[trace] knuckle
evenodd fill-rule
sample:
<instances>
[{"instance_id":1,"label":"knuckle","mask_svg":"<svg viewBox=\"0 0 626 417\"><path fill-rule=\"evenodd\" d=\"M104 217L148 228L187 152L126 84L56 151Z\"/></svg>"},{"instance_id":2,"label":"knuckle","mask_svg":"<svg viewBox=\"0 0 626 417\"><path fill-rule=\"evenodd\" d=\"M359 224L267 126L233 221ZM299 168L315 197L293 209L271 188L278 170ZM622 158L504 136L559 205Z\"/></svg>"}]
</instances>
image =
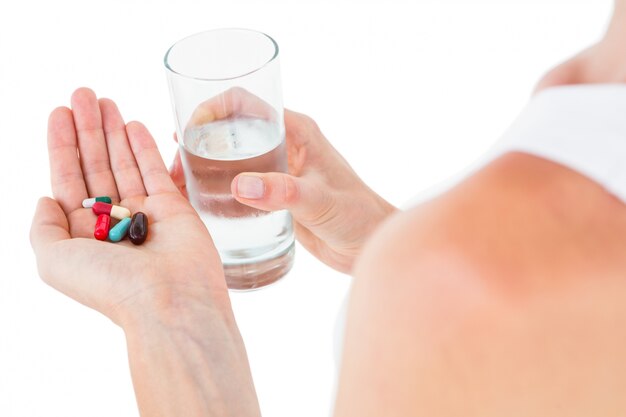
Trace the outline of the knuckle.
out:
<instances>
[{"instance_id":1,"label":"knuckle","mask_svg":"<svg viewBox=\"0 0 626 417\"><path fill-rule=\"evenodd\" d=\"M247 92L243 87L237 86L233 86L235 87L231 87L226 93L228 94L237 95L242 95L247 93Z\"/></svg>"},{"instance_id":2,"label":"knuckle","mask_svg":"<svg viewBox=\"0 0 626 417\"><path fill-rule=\"evenodd\" d=\"M111 159L111 167L114 173L119 173L129 171L133 171L137 169L137 165L134 159L128 158L121 158L117 159Z\"/></svg>"},{"instance_id":3,"label":"knuckle","mask_svg":"<svg viewBox=\"0 0 626 417\"><path fill-rule=\"evenodd\" d=\"M108 173L111 169L108 158L107 159L101 158L91 160L89 163L84 163L83 166L84 176L87 177L104 173Z\"/></svg>"},{"instance_id":4,"label":"knuckle","mask_svg":"<svg viewBox=\"0 0 626 417\"><path fill-rule=\"evenodd\" d=\"M79 184L85 180L83 174L76 171L70 171L68 172L60 172L55 175L54 180L53 187L68 186L69 189L69 184L74 183Z\"/></svg>"},{"instance_id":5,"label":"knuckle","mask_svg":"<svg viewBox=\"0 0 626 417\"><path fill-rule=\"evenodd\" d=\"M316 121L308 115L302 114L301 113L302 123L306 130L316 132L320 130L318 125Z\"/></svg>"},{"instance_id":6,"label":"knuckle","mask_svg":"<svg viewBox=\"0 0 626 417\"><path fill-rule=\"evenodd\" d=\"M285 121L288 133L292 133L298 135L303 135L317 132L321 131L318 125L313 118L305 114L290 111L285 113Z\"/></svg>"},{"instance_id":7,"label":"knuckle","mask_svg":"<svg viewBox=\"0 0 626 417\"><path fill-rule=\"evenodd\" d=\"M298 186L296 182L293 177L287 176L282 176L282 187L284 202L288 205L292 205L297 204L300 198L300 191Z\"/></svg>"}]
</instances>

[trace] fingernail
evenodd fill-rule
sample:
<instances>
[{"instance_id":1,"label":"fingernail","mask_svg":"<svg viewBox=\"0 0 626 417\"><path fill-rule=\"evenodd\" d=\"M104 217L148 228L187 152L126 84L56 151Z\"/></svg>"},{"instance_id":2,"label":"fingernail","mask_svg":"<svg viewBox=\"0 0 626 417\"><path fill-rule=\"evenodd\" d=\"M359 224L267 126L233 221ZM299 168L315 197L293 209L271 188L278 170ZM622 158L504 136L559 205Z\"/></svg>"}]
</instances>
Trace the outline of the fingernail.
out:
<instances>
[{"instance_id":1,"label":"fingernail","mask_svg":"<svg viewBox=\"0 0 626 417\"><path fill-rule=\"evenodd\" d=\"M237 180L237 193L239 197L250 199L259 199L263 197L264 193L264 184L262 179L256 176L240 175Z\"/></svg>"}]
</instances>

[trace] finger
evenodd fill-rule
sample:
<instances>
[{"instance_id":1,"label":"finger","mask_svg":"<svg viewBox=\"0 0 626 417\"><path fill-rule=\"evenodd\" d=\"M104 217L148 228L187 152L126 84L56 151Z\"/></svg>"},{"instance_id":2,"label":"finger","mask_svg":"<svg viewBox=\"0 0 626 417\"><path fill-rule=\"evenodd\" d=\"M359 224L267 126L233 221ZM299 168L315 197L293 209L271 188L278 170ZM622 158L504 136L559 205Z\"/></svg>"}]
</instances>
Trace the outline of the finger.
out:
<instances>
[{"instance_id":1,"label":"finger","mask_svg":"<svg viewBox=\"0 0 626 417\"><path fill-rule=\"evenodd\" d=\"M126 130L129 141L140 171L145 189L148 195L172 192L178 192L178 189L172 180L159 152L155 142L153 138L144 125L138 122L131 122L126 125Z\"/></svg>"},{"instance_id":2,"label":"finger","mask_svg":"<svg viewBox=\"0 0 626 417\"><path fill-rule=\"evenodd\" d=\"M70 238L69 230L69 226L66 215L58 202L48 197L43 197L38 202L35 214L31 226L30 237L31 245L37 255L42 248L49 244L62 240Z\"/></svg>"},{"instance_id":3,"label":"finger","mask_svg":"<svg viewBox=\"0 0 626 417\"><path fill-rule=\"evenodd\" d=\"M281 173L242 173L235 177L231 185L232 194L239 202L262 210L271 211L283 209L290 210L296 221L308 225L324 223L332 208L332 199L329 193L311 182L305 179Z\"/></svg>"},{"instance_id":4,"label":"finger","mask_svg":"<svg viewBox=\"0 0 626 417\"><path fill-rule=\"evenodd\" d=\"M266 102L257 96L240 87L234 87L200 104L195 110L190 119L188 126L196 126L236 116L258 118L275 121L278 113Z\"/></svg>"},{"instance_id":5,"label":"finger","mask_svg":"<svg viewBox=\"0 0 626 417\"><path fill-rule=\"evenodd\" d=\"M51 181L53 195L57 200L65 213L65 215L76 209L81 207L82 200L88 197L87 191L77 152L77 141L73 118L71 110L65 107L59 107L50 114L48 122L48 149L50 165Z\"/></svg>"},{"instance_id":6,"label":"finger","mask_svg":"<svg viewBox=\"0 0 626 417\"><path fill-rule=\"evenodd\" d=\"M120 199L146 195L141 175L127 137L126 130L126 126L120 113L116 105L112 100L103 98L98 101L102 118L102 124L106 140L107 149L109 154L110 164L119 194Z\"/></svg>"},{"instance_id":7,"label":"finger","mask_svg":"<svg viewBox=\"0 0 626 417\"><path fill-rule=\"evenodd\" d=\"M71 100L75 126L78 138L78 146L82 170L89 195L94 196L108 196L115 200L119 200L119 196L109 161L109 157L105 140L100 110L97 99L93 91L87 88L79 88L73 94Z\"/></svg>"},{"instance_id":8,"label":"finger","mask_svg":"<svg viewBox=\"0 0 626 417\"><path fill-rule=\"evenodd\" d=\"M169 170L169 173L172 180L181 193L187 198L186 185L183 167L179 151L177 151L172 165Z\"/></svg>"}]
</instances>

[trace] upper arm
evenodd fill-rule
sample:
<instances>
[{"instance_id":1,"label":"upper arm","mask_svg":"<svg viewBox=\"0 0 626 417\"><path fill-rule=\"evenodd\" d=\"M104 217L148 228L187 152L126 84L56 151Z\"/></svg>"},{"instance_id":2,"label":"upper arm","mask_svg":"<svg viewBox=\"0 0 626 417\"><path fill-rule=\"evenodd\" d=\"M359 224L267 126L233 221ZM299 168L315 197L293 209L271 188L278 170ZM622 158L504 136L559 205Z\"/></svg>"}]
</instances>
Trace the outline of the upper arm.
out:
<instances>
[{"instance_id":1,"label":"upper arm","mask_svg":"<svg viewBox=\"0 0 626 417\"><path fill-rule=\"evenodd\" d=\"M399 217L387 225L365 252L356 268L347 321L340 381L336 407L336 417L361 416L424 415L462 415L467 404L446 401L447 396L458 397L455 392L464 389L462 370L453 365L464 362L454 350L460 333L480 324L478 317L488 316L489 300L487 289L479 285L471 265L462 253L457 253L436 244L422 242L410 236L411 222Z\"/></svg>"}]
</instances>

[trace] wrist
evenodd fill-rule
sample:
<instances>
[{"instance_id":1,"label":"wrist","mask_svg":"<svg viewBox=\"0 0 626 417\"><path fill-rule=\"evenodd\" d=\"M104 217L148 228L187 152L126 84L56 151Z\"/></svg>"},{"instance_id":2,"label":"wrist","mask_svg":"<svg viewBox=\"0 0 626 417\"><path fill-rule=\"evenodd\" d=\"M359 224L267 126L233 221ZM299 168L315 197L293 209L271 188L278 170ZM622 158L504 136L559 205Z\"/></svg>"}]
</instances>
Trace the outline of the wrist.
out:
<instances>
[{"instance_id":1,"label":"wrist","mask_svg":"<svg viewBox=\"0 0 626 417\"><path fill-rule=\"evenodd\" d=\"M149 344L151 340L155 340L165 337L169 339L175 337L192 338L196 335L210 339L221 340L239 340L239 333L229 299L218 301L214 298L205 298L200 294L193 297L186 296L182 297L177 294L166 302L162 300L139 305L134 309L124 315L120 324L125 334L129 345Z\"/></svg>"},{"instance_id":2,"label":"wrist","mask_svg":"<svg viewBox=\"0 0 626 417\"><path fill-rule=\"evenodd\" d=\"M152 326L157 323L162 326L167 327L173 326L178 327L195 317L210 316L212 320L218 318L223 321L234 323L228 292L225 284L219 288L212 288L200 285L164 283L160 285L156 284L147 289L143 290L119 303L112 308L111 319L123 329L127 334L140 331L144 328Z\"/></svg>"},{"instance_id":3,"label":"wrist","mask_svg":"<svg viewBox=\"0 0 626 417\"><path fill-rule=\"evenodd\" d=\"M188 291L168 291L156 297L150 297L125 314L120 324L125 332L132 378L141 415L160 416L260 416L259 409L244 345L233 315L227 291L217 297L210 292L192 288Z\"/></svg>"}]
</instances>

